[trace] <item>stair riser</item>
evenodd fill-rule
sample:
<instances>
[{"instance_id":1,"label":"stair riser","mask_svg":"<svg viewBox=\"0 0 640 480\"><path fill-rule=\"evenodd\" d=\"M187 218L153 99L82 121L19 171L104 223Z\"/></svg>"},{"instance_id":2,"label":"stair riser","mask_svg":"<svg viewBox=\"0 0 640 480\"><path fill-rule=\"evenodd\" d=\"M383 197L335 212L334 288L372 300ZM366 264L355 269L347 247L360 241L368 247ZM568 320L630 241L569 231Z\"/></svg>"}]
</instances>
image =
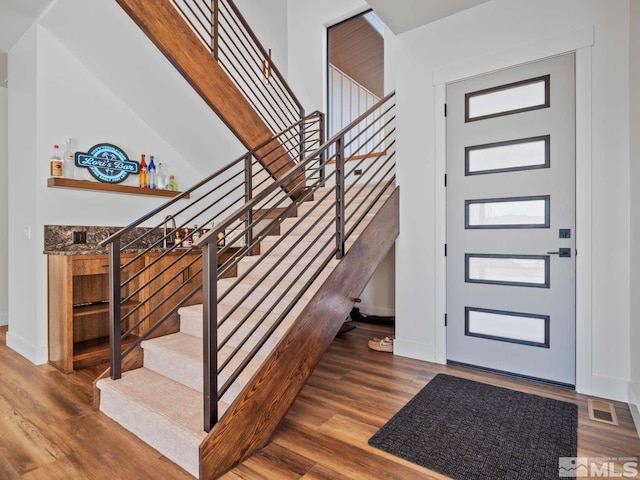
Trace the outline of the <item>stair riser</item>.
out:
<instances>
[{"instance_id":1,"label":"stair riser","mask_svg":"<svg viewBox=\"0 0 640 480\"><path fill-rule=\"evenodd\" d=\"M246 309L250 309L257 305L256 311L279 315L283 313L288 304L295 298L295 293L287 293L280 299L281 293L276 292L272 292L263 299L265 292L265 288L259 288L253 292L242 302L241 307ZM240 289L236 289L219 302L223 305L231 307L237 304L247 291ZM304 306L303 304L310 298L311 292L307 292L293 308L290 314L296 314L300 312Z\"/></svg>"},{"instance_id":2,"label":"stair riser","mask_svg":"<svg viewBox=\"0 0 640 480\"><path fill-rule=\"evenodd\" d=\"M277 290L280 291L292 284L301 285L313 277L315 280L324 279L330 274L330 269L319 270L322 265L307 265L300 262L296 264L257 264L253 269L243 268L239 275L242 276L247 272L247 276L243 278L242 283L255 284L262 281L264 286L271 286L276 284L282 287Z\"/></svg>"},{"instance_id":3,"label":"stair riser","mask_svg":"<svg viewBox=\"0 0 640 480\"><path fill-rule=\"evenodd\" d=\"M186 358L177 353L167 349L156 349L146 348L144 354L144 364L146 368L201 393L203 392L203 373L202 360L196 362ZM264 354L273 349L279 340L274 338L261 348L261 354L256 355L252 361L239 377L237 382L229 389L226 399L227 404L234 399L265 359ZM256 339L248 343L220 374L218 378L219 387L223 384L246 356L248 352L256 343ZM218 359L221 365L227 355L220 355ZM228 345L224 350L230 353L232 346Z\"/></svg>"},{"instance_id":4,"label":"stair riser","mask_svg":"<svg viewBox=\"0 0 640 480\"><path fill-rule=\"evenodd\" d=\"M331 253L336 247L335 242L325 239L320 242L310 241L301 241L294 246L295 241L284 242L278 245L272 250L268 241L263 248L265 255L272 256L277 258L285 256L292 256L297 258L303 255L312 259L318 253L320 247L321 248L318 259L325 259L332 255ZM357 235L351 235L345 243L348 248L356 241ZM314 245L309 249L309 245ZM301 262L305 262L304 258Z\"/></svg>"},{"instance_id":5,"label":"stair riser","mask_svg":"<svg viewBox=\"0 0 640 480\"><path fill-rule=\"evenodd\" d=\"M254 314L250 315L242 327L238 328L230 339L225 341L225 345L236 347L255 326L262 319L263 315L258 312L254 312ZM190 315L181 315L181 332L201 339L203 334L202 321L203 323L202 315L188 314ZM236 318L244 318L244 311L240 311L232 316L219 327L217 332L217 336L219 344L229 336L235 327L237 322ZM242 348L246 350L253 348L257 341L254 337L261 337L274 323L278 317L270 314L261 324ZM282 335L281 329L286 328L292 323L292 319L286 319L266 345L274 346ZM225 314L220 312L218 319L220 321L224 318Z\"/></svg>"},{"instance_id":6,"label":"stair riser","mask_svg":"<svg viewBox=\"0 0 640 480\"><path fill-rule=\"evenodd\" d=\"M309 206L299 207L298 218L304 218L304 221L314 220L321 216L328 221L336 216L336 213L334 209L329 209L325 206L320 206L312 210L313 205ZM345 214L349 217L355 214L359 216L366 212L369 206L368 202L362 205L356 200L355 202L347 204L345 210ZM380 207L383 201L378 201L368 213L375 213Z\"/></svg>"},{"instance_id":7,"label":"stair riser","mask_svg":"<svg viewBox=\"0 0 640 480\"><path fill-rule=\"evenodd\" d=\"M266 238L269 240L276 240L288 233L291 236L301 236L312 225L314 220L310 222L306 221L302 224L298 225L295 218L284 219L281 225L281 233L280 237L270 238ZM305 235L309 237L316 237L320 235L325 236L330 236L335 234L335 219L331 219L333 220L320 222L319 224L312 228L310 232ZM370 219L375 215L370 212L355 230L360 234ZM347 227L351 227L354 222L348 222L344 225Z\"/></svg>"},{"instance_id":8,"label":"stair riser","mask_svg":"<svg viewBox=\"0 0 640 480\"><path fill-rule=\"evenodd\" d=\"M172 426L163 416L148 410L122 396L108 390L101 390L100 408L101 412L108 416L134 434L195 477L199 477L199 441L179 435Z\"/></svg>"}]
</instances>

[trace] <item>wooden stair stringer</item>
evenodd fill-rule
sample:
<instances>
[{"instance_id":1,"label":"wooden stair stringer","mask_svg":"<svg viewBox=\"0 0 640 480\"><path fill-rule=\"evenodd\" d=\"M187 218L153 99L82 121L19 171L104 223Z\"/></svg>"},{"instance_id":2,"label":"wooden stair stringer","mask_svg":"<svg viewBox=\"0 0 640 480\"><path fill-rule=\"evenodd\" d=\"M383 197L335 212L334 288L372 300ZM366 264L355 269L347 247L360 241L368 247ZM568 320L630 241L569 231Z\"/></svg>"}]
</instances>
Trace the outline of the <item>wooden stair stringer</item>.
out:
<instances>
[{"instance_id":1,"label":"wooden stair stringer","mask_svg":"<svg viewBox=\"0 0 640 480\"><path fill-rule=\"evenodd\" d=\"M116 0L121 7L156 46L247 149L251 149L273 137L272 131L224 70L218 63L169 0L156 0L152 2L133 0ZM297 164L282 145L275 147L270 144L256 152L256 157L276 181ZM283 185L284 191L288 193L304 182L305 174L301 171ZM300 187L291 196L296 199L300 195Z\"/></svg>"},{"instance_id":2,"label":"wooden stair stringer","mask_svg":"<svg viewBox=\"0 0 640 480\"><path fill-rule=\"evenodd\" d=\"M200 445L200 478L217 478L267 444L276 428L288 411L347 317L353 306L353 299L359 297L378 266L393 245L399 232L399 186L394 191L375 215L344 257L302 311L296 320L247 385Z\"/></svg>"}]
</instances>

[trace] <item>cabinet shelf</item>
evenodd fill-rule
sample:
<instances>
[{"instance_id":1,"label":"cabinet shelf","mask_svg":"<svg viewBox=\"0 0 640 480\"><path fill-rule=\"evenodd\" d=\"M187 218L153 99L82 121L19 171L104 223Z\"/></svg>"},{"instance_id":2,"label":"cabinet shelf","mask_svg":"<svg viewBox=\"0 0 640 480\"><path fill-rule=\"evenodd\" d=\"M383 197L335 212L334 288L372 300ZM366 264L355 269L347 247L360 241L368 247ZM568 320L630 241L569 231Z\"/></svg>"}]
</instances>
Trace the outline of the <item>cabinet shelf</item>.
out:
<instances>
[{"instance_id":1,"label":"cabinet shelf","mask_svg":"<svg viewBox=\"0 0 640 480\"><path fill-rule=\"evenodd\" d=\"M73 310L73 316L74 318L109 312L109 301L103 302L97 302L81 305L74 305ZM123 311L133 308L137 305L139 305L139 302L131 300L124 303L121 307Z\"/></svg>"},{"instance_id":2,"label":"cabinet shelf","mask_svg":"<svg viewBox=\"0 0 640 480\"><path fill-rule=\"evenodd\" d=\"M108 337L102 337L98 338L74 343L73 348L73 360L74 364L84 361L89 360L93 363L99 363L102 361L107 361L110 357L110 346ZM130 335L121 341L123 349L127 347L139 338L134 335Z\"/></svg>"},{"instance_id":3,"label":"cabinet shelf","mask_svg":"<svg viewBox=\"0 0 640 480\"><path fill-rule=\"evenodd\" d=\"M52 177L47 179L47 186L51 188L64 188L79 189L110 192L141 195L168 197L176 197L183 192L170 190L163 190L143 188L128 185L104 183L85 180L81 180L59 177ZM189 194L182 198L189 199Z\"/></svg>"}]
</instances>

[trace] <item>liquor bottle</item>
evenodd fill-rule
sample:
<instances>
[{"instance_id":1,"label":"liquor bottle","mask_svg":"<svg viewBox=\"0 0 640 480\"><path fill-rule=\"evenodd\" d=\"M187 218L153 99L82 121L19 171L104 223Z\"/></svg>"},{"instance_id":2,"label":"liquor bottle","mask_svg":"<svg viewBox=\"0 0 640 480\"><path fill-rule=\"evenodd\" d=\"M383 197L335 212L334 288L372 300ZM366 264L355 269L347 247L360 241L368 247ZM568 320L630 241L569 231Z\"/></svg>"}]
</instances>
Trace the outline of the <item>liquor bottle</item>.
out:
<instances>
[{"instance_id":1,"label":"liquor bottle","mask_svg":"<svg viewBox=\"0 0 640 480\"><path fill-rule=\"evenodd\" d=\"M217 237L217 244L218 248L226 246L225 245L225 232L221 231L222 232L218 232Z\"/></svg>"},{"instance_id":2,"label":"liquor bottle","mask_svg":"<svg viewBox=\"0 0 640 480\"><path fill-rule=\"evenodd\" d=\"M65 151L63 155L63 174L65 178L74 178L75 170L74 162L75 164L74 153L71 147L71 139L66 139L66 147Z\"/></svg>"},{"instance_id":3,"label":"liquor bottle","mask_svg":"<svg viewBox=\"0 0 640 480\"><path fill-rule=\"evenodd\" d=\"M169 176L169 181L167 185L167 189L170 190L175 190L174 186L175 180L174 174Z\"/></svg>"},{"instance_id":4,"label":"liquor bottle","mask_svg":"<svg viewBox=\"0 0 640 480\"><path fill-rule=\"evenodd\" d=\"M152 154L150 157L150 162L148 168L148 187L152 189L156 189L157 187L157 175L156 166L154 162L154 157Z\"/></svg>"},{"instance_id":5,"label":"liquor bottle","mask_svg":"<svg viewBox=\"0 0 640 480\"><path fill-rule=\"evenodd\" d=\"M197 223L194 228L194 230L191 236L193 242L197 242L199 239L201 235L197 225Z\"/></svg>"},{"instance_id":6,"label":"liquor bottle","mask_svg":"<svg viewBox=\"0 0 640 480\"><path fill-rule=\"evenodd\" d=\"M159 163L158 167L156 183L157 183L157 188L160 189L166 189L167 187L167 179L163 171L163 164Z\"/></svg>"},{"instance_id":7,"label":"liquor bottle","mask_svg":"<svg viewBox=\"0 0 640 480\"><path fill-rule=\"evenodd\" d=\"M148 186L148 172L147 165L145 159L145 154L141 154L141 161L139 167L140 171L139 172L139 187L143 188L147 188Z\"/></svg>"},{"instance_id":8,"label":"liquor bottle","mask_svg":"<svg viewBox=\"0 0 640 480\"><path fill-rule=\"evenodd\" d=\"M185 227L184 232L184 236L182 241L182 245L185 247L190 247L192 244L192 240L188 227Z\"/></svg>"},{"instance_id":9,"label":"liquor bottle","mask_svg":"<svg viewBox=\"0 0 640 480\"><path fill-rule=\"evenodd\" d=\"M53 152L51 156L50 163L50 173L51 177L63 177L63 162L60 156L59 147L56 143L53 148Z\"/></svg>"}]
</instances>

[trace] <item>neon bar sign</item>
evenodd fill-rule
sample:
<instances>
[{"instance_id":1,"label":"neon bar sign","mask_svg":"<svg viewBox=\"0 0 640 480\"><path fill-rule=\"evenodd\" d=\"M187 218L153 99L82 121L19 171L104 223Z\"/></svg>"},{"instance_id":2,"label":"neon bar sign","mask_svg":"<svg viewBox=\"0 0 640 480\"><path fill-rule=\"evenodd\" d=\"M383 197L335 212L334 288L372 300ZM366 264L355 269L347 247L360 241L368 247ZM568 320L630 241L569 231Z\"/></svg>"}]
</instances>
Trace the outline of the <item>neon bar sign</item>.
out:
<instances>
[{"instance_id":1,"label":"neon bar sign","mask_svg":"<svg viewBox=\"0 0 640 480\"><path fill-rule=\"evenodd\" d=\"M78 167L87 168L93 177L99 181L105 183L120 183L127 179L130 174L139 174L139 163L135 161L131 161L123 150L112 144L103 143L92 146L88 153L76 152L75 157L75 165Z\"/></svg>"}]
</instances>

